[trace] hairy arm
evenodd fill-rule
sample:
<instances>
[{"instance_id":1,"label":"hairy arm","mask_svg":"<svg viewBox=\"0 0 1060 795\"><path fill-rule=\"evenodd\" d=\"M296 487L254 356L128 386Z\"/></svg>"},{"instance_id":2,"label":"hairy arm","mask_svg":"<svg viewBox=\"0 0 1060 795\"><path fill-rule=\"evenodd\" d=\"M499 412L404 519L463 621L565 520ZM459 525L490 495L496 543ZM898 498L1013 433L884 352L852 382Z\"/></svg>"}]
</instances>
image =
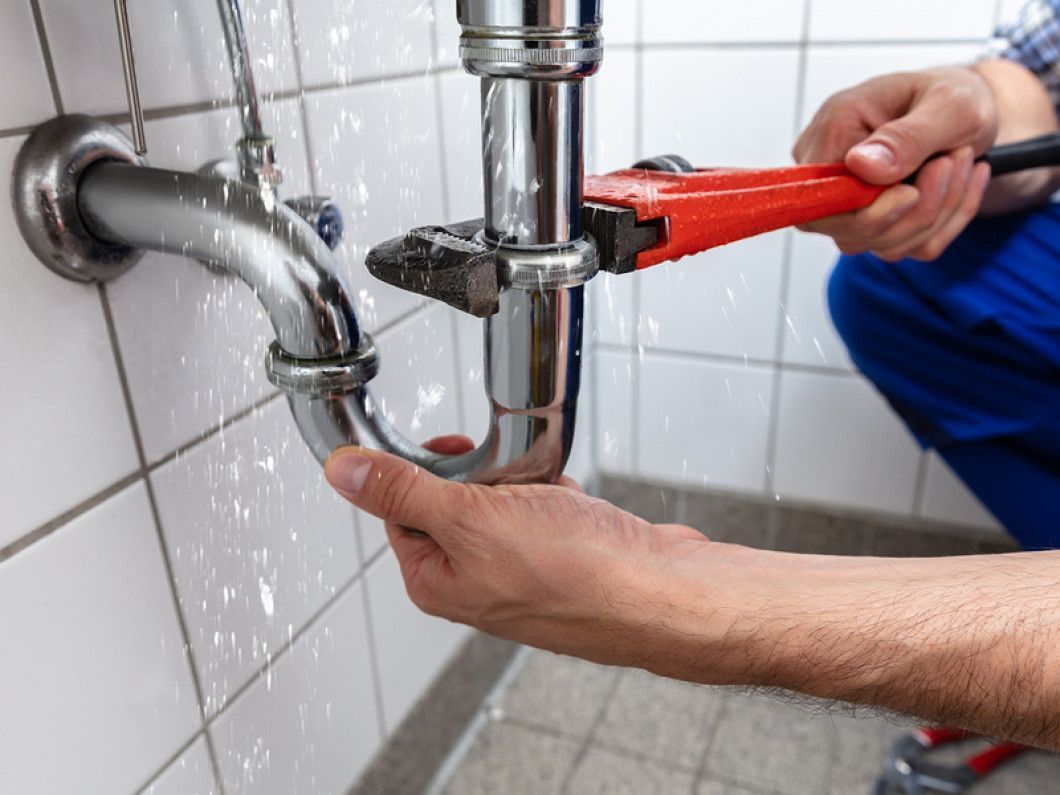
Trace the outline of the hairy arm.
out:
<instances>
[{"instance_id":1,"label":"hairy arm","mask_svg":"<svg viewBox=\"0 0 1060 795\"><path fill-rule=\"evenodd\" d=\"M996 105L999 124L996 143L1000 144L1023 140L1060 130L1052 101L1040 80L1023 66L1010 60L994 59L978 63L974 68L990 88ZM987 214L999 214L1037 205L1047 200L1060 186L1060 168L1041 168L993 179L984 197L981 210Z\"/></svg>"},{"instance_id":2,"label":"hairy arm","mask_svg":"<svg viewBox=\"0 0 1060 795\"><path fill-rule=\"evenodd\" d=\"M1060 751L1060 553L1046 552L930 559L854 558L794 555L707 545L684 560L690 580L715 582L699 589L699 608L687 601L693 589L679 589L670 596L684 608L688 624L674 633L684 640L684 659L659 660L658 673L695 681L710 681L717 670L719 648L736 683L780 687L824 698L881 707L995 736ZM691 625L708 626L711 614L720 634L701 645L690 631ZM718 562L730 569L731 594L723 599L716 591Z\"/></svg>"},{"instance_id":3,"label":"hairy arm","mask_svg":"<svg viewBox=\"0 0 1060 795\"><path fill-rule=\"evenodd\" d=\"M358 507L384 519L411 599L424 610L513 640L602 663L641 667L658 674L695 682L784 688L822 697L887 708L1000 737L1060 750L1060 552L932 559L853 558L786 554L712 542L691 527L654 525L567 486L488 487L447 482L390 455L347 448L334 453L325 470L331 485ZM434 446L441 452L461 452L451 439Z\"/></svg>"}]
</instances>

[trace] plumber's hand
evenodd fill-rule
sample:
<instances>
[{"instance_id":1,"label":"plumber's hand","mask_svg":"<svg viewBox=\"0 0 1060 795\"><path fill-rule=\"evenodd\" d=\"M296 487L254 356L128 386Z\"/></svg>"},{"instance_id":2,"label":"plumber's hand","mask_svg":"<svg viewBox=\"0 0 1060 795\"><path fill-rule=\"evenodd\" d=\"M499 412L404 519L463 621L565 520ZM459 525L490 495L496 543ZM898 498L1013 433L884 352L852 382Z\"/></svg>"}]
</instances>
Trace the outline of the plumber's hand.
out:
<instances>
[{"instance_id":1,"label":"plumber's hand","mask_svg":"<svg viewBox=\"0 0 1060 795\"><path fill-rule=\"evenodd\" d=\"M674 663L663 658L676 652L671 633L685 621L698 632L703 630L702 608L711 601L700 583L706 556L719 559L753 550L711 542L693 529L671 525L656 526L584 493L569 478L556 486L491 487L447 482L397 457L350 447L335 451L325 469L330 484L357 507L385 520L389 539L398 558L410 598L425 612L472 625L495 635L601 662L669 670ZM470 449L470 440L449 436L428 445L437 452L456 453ZM676 592L695 604L695 611L685 611L671 598ZM684 568L695 561L700 565L694 576L691 569Z\"/></svg>"},{"instance_id":2,"label":"plumber's hand","mask_svg":"<svg viewBox=\"0 0 1060 795\"><path fill-rule=\"evenodd\" d=\"M992 145L998 132L998 113L989 83L973 69L955 67L881 76L835 95L825 102L795 145L793 154L797 162L844 162L856 175L873 184L896 184L913 173L934 154L946 153L922 167L915 186L898 184L883 193L871 206L859 211L808 224L802 229L831 236L845 254L871 251L889 262L908 257L924 260L935 260L976 215L991 175L986 164L974 164L974 158Z\"/></svg>"}]
</instances>

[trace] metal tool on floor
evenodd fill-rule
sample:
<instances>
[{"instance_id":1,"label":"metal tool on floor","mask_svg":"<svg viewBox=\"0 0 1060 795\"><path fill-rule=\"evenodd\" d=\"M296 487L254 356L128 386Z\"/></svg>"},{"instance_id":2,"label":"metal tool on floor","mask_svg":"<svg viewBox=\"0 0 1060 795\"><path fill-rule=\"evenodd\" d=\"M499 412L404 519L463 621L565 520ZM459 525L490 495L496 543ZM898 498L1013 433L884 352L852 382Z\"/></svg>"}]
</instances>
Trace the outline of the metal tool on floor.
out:
<instances>
[{"instance_id":1,"label":"metal tool on floor","mask_svg":"<svg viewBox=\"0 0 1060 795\"><path fill-rule=\"evenodd\" d=\"M883 772L877 781L874 795L921 795L932 792L957 794L966 792L979 780L1004 763L1028 749L1016 743L998 743L968 757L958 765L946 765L933 762L927 758L929 752L941 746L977 738L963 730L942 728L916 730L899 738L893 746L886 759Z\"/></svg>"},{"instance_id":2,"label":"metal tool on floor","mask_svg":"<svg viewBox=\"0 0 1060 795\"><path fill-rule=\"evenodd\" d=\"M576 271L629 273L759 234L867 207L888 187L863 182L841 163L800 165L771 169L697 169L681 156L667 155L638 162L633 168L585 178L581 224L597 248L598 260L587 267L582 250L533 251L537 266L532 276L544 286L562 281ZM420 227L370 250L367 260L368 269L378 278L397 287L433 298L481 318L496 314L504 274L520 264L485 230L482 219L446 226ZM993 148L978 159L990 163L994 177L1031 168L1060 165L1060 134L1054 134Z\"/></svg>"}]
</instances>

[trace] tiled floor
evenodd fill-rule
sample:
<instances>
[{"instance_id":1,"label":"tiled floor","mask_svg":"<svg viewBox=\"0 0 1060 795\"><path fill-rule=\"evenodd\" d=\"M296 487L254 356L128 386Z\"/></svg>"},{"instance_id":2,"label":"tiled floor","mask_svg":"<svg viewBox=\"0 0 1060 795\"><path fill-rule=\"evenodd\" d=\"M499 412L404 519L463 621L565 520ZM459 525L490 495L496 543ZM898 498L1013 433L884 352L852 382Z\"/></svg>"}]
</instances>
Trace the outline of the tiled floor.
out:
<instances>
[{"instance_id":1,"label":"tiled floor","mask_svg":"<svg viewBox=\"0 0 1060 795\"><path fill-rule=\"evenodd\" d=\"M905 728L869 713L852 715L842 709L731 690L696 686L662 679L638 671L607 668L535 650L520 655L520 669L507 688L482 706L488 717L443 789L446 795L529 795L601 793L720 795L846 794L870 793L888 747ZM682 521L703 530L713 538L790 550L842 554L887 554L930 555L1011 550L1012 545L1000 536L964 533L953 527L909 526L875 517L830 515L807 509L620 481L605 481L602 495L654 521ZM1030 752L973 788L974 795L1017 795L1021 793L1060 793L1060 757Z\"/></svg>"}]
</instances>

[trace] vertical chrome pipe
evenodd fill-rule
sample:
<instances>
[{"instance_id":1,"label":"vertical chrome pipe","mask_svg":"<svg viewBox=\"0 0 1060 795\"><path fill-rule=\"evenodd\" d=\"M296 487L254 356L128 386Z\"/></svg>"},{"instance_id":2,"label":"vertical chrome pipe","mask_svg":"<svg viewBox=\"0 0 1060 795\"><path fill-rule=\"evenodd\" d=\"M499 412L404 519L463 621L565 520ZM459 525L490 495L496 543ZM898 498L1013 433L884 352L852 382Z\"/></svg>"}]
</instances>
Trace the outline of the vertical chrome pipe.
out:
<instances>
[{"instance_id":1,"label":"vertical chrome pipe","mask_svg":"<svg viewBox=\"0 0 1060 795\"><path fill-rule=\"evenodd\" d=\"M483 165L485 176L485 234L494 242L513 247L553 246L581 239L583 120L581 81L552 81L486 77L482 79Z\"/></svg>"},{"instance_id":2,"label":"vertical chrome pipe","mask_svg":"<svg viewBox=\"0 0 1060 795\"><path fill-rule=\"evenodd\" d=\"M237 102L245 137L252 138L264 137L260 116L260 111L241 8L239 0L218 0L218 8L223 27L228 55L235 86Z\"/></svg>"}]
</instances>

